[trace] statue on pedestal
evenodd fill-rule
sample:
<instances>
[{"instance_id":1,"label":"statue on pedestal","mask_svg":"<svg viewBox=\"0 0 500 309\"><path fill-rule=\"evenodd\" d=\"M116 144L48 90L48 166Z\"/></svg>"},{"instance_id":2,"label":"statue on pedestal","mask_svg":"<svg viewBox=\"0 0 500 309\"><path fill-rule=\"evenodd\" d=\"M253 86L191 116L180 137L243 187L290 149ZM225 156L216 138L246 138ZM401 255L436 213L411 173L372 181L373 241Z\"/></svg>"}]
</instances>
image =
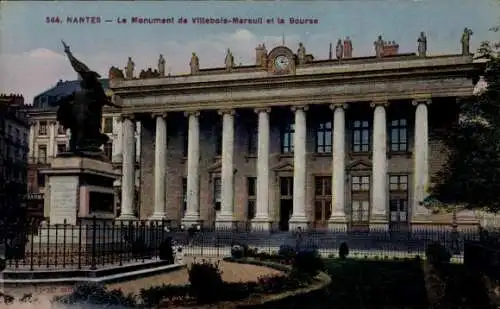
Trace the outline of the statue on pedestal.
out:
<instances>
[{"instance_id":1,"label":"statue on pedestal","mask_svg":"<svg viewBox=\"0 0 500 309\"><path fill-rule=\"evenodd\" d=\"M348 37L346 37L346 38L343 43L344 43L343 52L343 58L349 59L347 58L352 58L352 50L353 50L352 46L352 42L350 38Z\"/></svg>"},{"instance_id":2,"label":"statue on pedestal","mask_svg":"<svg viewBox=\"0 0 500 309\"><path fill-rule=\"evenodd\" d=\"M383 51L384 47L386 44L385 40L384 42L381 35L379 35L377 40L374 43L375 51L377 59L378 58L383 57Z\"/></svg>"},{"instance_id":3,"label":"statue on pedestal","mask_svg":"<svg viewBox=\"0 0 500 309\"><path fill-rule=\"evenodd\" d=\"M189 65L190 63L191 74L195 74L199 72L199 59L195 52L193 52L192 55L191 59Z\"/></svg>"},{"instance_id":4,"label":"statue on pedestal","mask_svg":"<svg viewBox=\"0 0 500 309\"><path fill-rule=\"evenodd\" d=\"M70 48L63 40L64 51L67 55L73 68L81 77L80 90L57 100L55 104L59 106L57 112L57 121L63 126L65 130L69 129L71 132L70 145L69 149L71 153L84 156L99 156L103 153L99 148L109 140L108 136L101 133L102 111L102 107L105 105L116 107L113 103L109 101L99 80L100 76L99 74L91 70L84 64L75 58L70 50Z\"/></svg>"},{"instance_id":5,"label":"statue on pedestal","mask_svg":"<svg viewBox=\"0 0 500 309\"><path fill-rule=\"evenodd\" d=\"M336 49L336 57L339 61L340 60L343 58L344 52L344 47L340 38L337 42Z\"/></svg>"},{"instance_id":6,"label":"statue on pedestal","mask_svg":"<svg viewBox=\"0 0 500 309\"><path fill-rule=\"evenodd\" d=\"M468 29L469 28L464 28L464 29L461 40L462 50L462 55L470 55L470 39L473 34L472 30Z\"/></svg>"},{"instance_id":7,"label":"statue on pedestal","mask_svg":"<svg viewBox=\"0 0 500 309\"><path fill-rule=\"evenodd\" d=\"M166 61L163 56L164 55L160 54L158 62L158 68L159 76L165 76L165 71Z\"/></svg>"},{"instance_id":8,"label":"statue on pedestal","mask_svg":"<svg viewBox=\"0 0 500 309\"><path fill-rule=\"evenodd\" d=\"M225 65L226 71L230 72L234 66L234 58L229 48L228 47L225 59Z\"/></svg>"},{"instance_id":9,"label":"statue on pedestal","mask_svg":"<svg viewBox=\"0 0 500 309\"><path fill-rule=\"evenodd\" d=\"M420 36L417 41L418 43L418 56L423 57L427 56L426 55L427 49L427 39L423 31L422 33L421 31Z\"/></svg>"},{"instance_id":10,"label":"statue on pedestal","mask_svg":"<svg viewBox=\"0 0 500 309\"><path fill-rule=\"evenodd\" d=\"M131 56L130 58L129 56L128 61L126 67L126 79L133 79L135 64L132 60Z\"/></svg>"},{"instance_id":11,"label":"statue on pedestal","mask_svg":"<svg viewBox=\"0 0 500 309\"><path fill-rule=\"evenodd\" d=\"M299 45L297 53L297 56L299 64L304 64L306 60L306 51L305 47L301 41L299 44Z\"/></svg>"}]
</instances>

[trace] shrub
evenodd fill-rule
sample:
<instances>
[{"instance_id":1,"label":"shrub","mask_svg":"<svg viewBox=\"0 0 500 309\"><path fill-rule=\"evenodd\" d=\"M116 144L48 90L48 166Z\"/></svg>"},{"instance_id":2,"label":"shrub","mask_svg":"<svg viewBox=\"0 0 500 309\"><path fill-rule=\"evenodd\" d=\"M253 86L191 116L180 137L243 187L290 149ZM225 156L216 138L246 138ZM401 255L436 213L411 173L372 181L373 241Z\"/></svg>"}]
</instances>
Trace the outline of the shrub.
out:
<instances>
[{"instance_id":1,"label":"shrub","mask_svg":"<svg viewBox=\"0 0 500 309\"><path fill-rule=\"evenodd\" d=\"M246 256L249 257L257 257L259 255L258 248L248 248L247 253L246 251Z\"/></svg>"},{"instance_id":2,"label":"shrub","mask_svg":"<svg viewBox=\"0 0 500 309\"><path fill-rule=\"evenodd\" d=\"M437 266L440 265L447 264L450 262L451 258L451 254L448 249L439 243L433 243L428 245L425 252L427 260L432 264Z\"/></svg>"},{"instance_id":3,"label":"shrub","mask_svg":"<svg viewBox=\"0 0 500 309\"><path fill-rule=\"evenodd\" d=\"M296 253L296 249L293 247L289 245L281 245L278 252L278 256L284 259L292 259L295 257Z\"/></svg>"},{"instance_id":4,"label":"shrub","mask_svg":"<svg viewBox=\"0 0 500 309\"><path fill-rule=\"evenodd\" d=\"M144 304L148 307L158 308L160 304L163 300L172 300L175 298L182 298L187 296L189 291L187 285L164 285L151 287L147 289L141 289L139 294Z\"/></svg>"},{"instance_id":5,"label":"shrub","mask_svg":"<svg viewBox=\"0 0 500 309\"><path fill-rule=\"evenodd\" d=\"M245 257L245 248L242 246L238 244L236 244L231 247L231 254L232 258L239 259Z\"/></svg>"},{"instance_id":6,"label":"shrub","mask_svg":"<svg viewBox=\"0 0 500 309\"><path fill-rule=\"evenodd\" d=\"M164 240L160 243L159 250L159 256L160 260L166 261L170 264L173 264L175 261L175 257L173 249L172 239L169 237Z\"/></svg>"},{"instance_id":7,"label":"shrub","mask_svg":"<svg viewBox=\"0 0 500 309\"><path fill-rule=\"evenodd\" d=\"M102 285L95 283L82 283L84 284L77 285L71 294L67 295L54 297L53 302L67 305L84 304L97 305L120 306L124 308L135 308L137 305L136 298L131 294L125 296L121 290L113 290L109 291Z\"/></svg>"},{"instance_id":8,"label":"shrub","mask_svg":"<svg viewBox=\"0 0 500 309\"><path fill-rule=\"evenodd\" d=\"M349 250L348 246L346 242L342 242L339 248L339 256L342 260L346 259L349 254Z\"/></svg>"},{"instance_id":9,"label":"shrub","mask_svg":"<svg viewBox=\"0 0 500 309\"><path fill-rule=\"evenodd\" d=\"M293 269L292 271L294 274L303 275L307 278L313 278L324 268L324 264L318 251L316 250L304 250L306 251L301 251L297 253L294 259L293 264Z\"/></svg>"},{"instance_id":10,"label":"shrub","mask_svg":"<svg viewBox=\"0 0 500 309\"><path fill-rule=\"evenodd\" d=\"M190 292L191 296L195 297L199 303L211 303L220 300L223 289L224 283L222 279L222 271L221 271L218 263L212 263L204 259L201 263L193 263L188 270L190 286Z\"/></svg>"},{"instance_id":11,"label":"shrub","mask_svg":"<svg viewBox=\"0 0 500 309\"><path fill-rule=\"evenodd\" d=\"M278 293L285 291L288 291L296 289L304 285L302 281L297 278L298 277L292 276L275 275L271 276L263 276L259 277L257 284L257 288L259 293L271 294Z\"/></svg>"}]
</instances>

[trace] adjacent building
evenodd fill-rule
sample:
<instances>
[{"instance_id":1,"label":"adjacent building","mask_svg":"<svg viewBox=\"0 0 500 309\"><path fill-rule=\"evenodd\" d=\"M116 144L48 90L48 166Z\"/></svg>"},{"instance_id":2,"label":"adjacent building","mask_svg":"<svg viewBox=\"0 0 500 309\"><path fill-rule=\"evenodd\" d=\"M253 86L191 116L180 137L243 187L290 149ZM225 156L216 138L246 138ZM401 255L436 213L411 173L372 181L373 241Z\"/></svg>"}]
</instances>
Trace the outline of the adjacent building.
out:
<instances>
[{"instance_id":1,"label":"adjacent building","mask_svg":"<svg viewBox=\"0 0 500 309\"><path fill-rule=\"evenodd\" d=\"M25 208L24 198L26 193L27 173L28 135L28 124L26 116L24 112L24 99L22 95L12 94L2 94L0 97L0 214L10 216L7 220L11 221L11 219L20 218Z\"/></svg>"},{"instance_id":2,"label":"adjacent building","mask_svg":"<svg viewBox=\"0 0 500 309\"><path fill-rule=\"evenodd\" d=\"M49 167L53 159L60 153L66 151L69 146L70 132L59 125L56 119L57 103L58 98L68 95L80 89L80 80L63 81L61 80L53 87L36 96L33 101L33 105L27 110L30 119L29 134L28 175L28 193L29 203L38 210L38 217L48 217L48 209L44 209L44 205L48 205L44 194L47 183L44 175L39 170ZM106 107L103 112L102 131L110 137L109 143L103 146L103 150L108 160L112 162L117 171L121 172L122 151L120 112ZM119 215L120 209L120 194L121 190L120 179L114 184L117 195L115 200L116 208L116 214ZM140 135L140 123L138 123L134 135L138 139ZM137 189L138 191L140 169L136 168ZM108 90L108 80L104 78L101 82L106 90ZM137 163L140 158L139 149L137 149ZM140 145L139 139L136 144Z\"/></svg>"}]
</instances>

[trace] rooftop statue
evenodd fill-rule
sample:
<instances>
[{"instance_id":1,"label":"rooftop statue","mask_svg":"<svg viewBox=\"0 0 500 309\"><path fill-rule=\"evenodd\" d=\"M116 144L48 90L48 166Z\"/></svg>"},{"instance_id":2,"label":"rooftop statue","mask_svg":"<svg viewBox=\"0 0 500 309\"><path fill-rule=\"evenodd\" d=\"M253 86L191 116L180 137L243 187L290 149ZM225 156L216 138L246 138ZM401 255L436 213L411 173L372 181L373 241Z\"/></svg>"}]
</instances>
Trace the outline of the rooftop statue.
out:
<instances>
[{"instance_id":1,"label":"rooftop statue","mask_svg":"<svg viewBox=\"0 0 500 309\"><path fill-rule=\"evenodd\" d=\"M126 68L126 79L133 79L134 71L135 67L135 63L133 62L131 57L129 57L127 63L125 70Z\"/></svg>"},{"instance_id":2,"label":"rooftop statue","mask_svg":"<svg viewBox=\"0 0 500 309\"><path fill-rule=\"evenodd\" d=\"M350 38L348 37L347 36L343 43L344 44L343 49L343 58L352 58L352 53L353 49L352 46L352 42Z\"/></svg>"},{"instance_id":3,"label":"rooftop statue","mask_svg":"<svg viewBox=\"0 0 500 309\"><path fill-rule=\"evenodd\" d=\"M225 65L226 71L230 72L234 66L234 57L231 52L229 48L228 47L225 59Z\"/></svg>"},{"instance_id":4,"label":"rooftop statue","mask_svg":"<svg viewBox=\"0 0 500 309\"><path fill-rule=\"evenodd\" d=\"M199 59L195 52L193 52L192 55L191 59L189 65L190 63L190 69L191 74L195 74L199 72Z\"/></svg>"},{"instance_id":5,"label":"rooftop statue","mask_svg":"<svg viewBox=\"0 0 500 309\"><path fill-rule=\"evenodd\" d=\"M158 68L159 76L165 76L165 69L166 61L162 54L160 54L158 62Z\"/></svg>"},{"instance_id":6,"label":"rooftop statue","mask_svg":"<svg viewBox=\"0 0 500 309\"><path fill-rule=\"evenodd\" d=\"M109 101L99 80L100 76L99 74L91 70L84 64L75 58L67 44L63 40L64 51L68 57L73 68L77 72L81 78L80 85L80 90L76 91L70 95L61 98L54 103L59 106L57 112L57 120L64 128L71 130L70 148L70 152L77 155L94 156L101 156L102 153L100 147L109 140L108 136L101 133L102 111L102 107L105 105L117 107L113 103Z\"/></svg>"},{"instance_id":7,"label":"rooftop statue","mask_svg":"<svg viewBox=\"0 0 500 309\"><path fill-rule=\"evenodd\" d=\"M336 57L339 61L340 60L343 58L344 52L344 47L340 38L337 42L336 49Z\"/></svg>"},{"instance_id":8,"label":"rooftop statue","mask_svg":"<svg viewBox=\"0 0 500 309\"><path fill-rule=\"evenodd\" d=\"M422 33L421 31L420 36L417 41L418 43L418 54L420 57L424 57L426 56L427 48L427 39L423 31Z\"/></svg>"},{"instance_id":9,"label":"rooftop statue","mask_svg":"<svg viewBox=\"0 0 500 309\"><path fill-rule=\"evenodd\" d=\"M465 28L463 32L461 40L462 50L462 55L470 55L470 39L473 34L472 30Z\"/></svg>"},{"instance_id":10,"label":"rooftop statue","mask_svg":"<svg viewBox=\"0 0 500 309\"><path fill-rule=\"evenodd\" d=\"M305 47L301 41L299 44L299 45L297 53L297 57L298 57L299 64L304 64L306 61L306 51Z\"/></svg>"}]
</instances>

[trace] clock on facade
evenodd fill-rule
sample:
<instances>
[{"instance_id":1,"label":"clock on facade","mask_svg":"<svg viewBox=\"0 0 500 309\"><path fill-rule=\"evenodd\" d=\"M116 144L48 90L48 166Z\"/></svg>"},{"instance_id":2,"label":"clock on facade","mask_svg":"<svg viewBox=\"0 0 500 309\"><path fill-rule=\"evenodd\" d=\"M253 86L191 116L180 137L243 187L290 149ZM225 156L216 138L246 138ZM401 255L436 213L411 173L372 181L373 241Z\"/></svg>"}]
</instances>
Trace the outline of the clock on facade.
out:
<instances>
[{"instance_id":1,"label":"clock on facade","mask_svg":"<svg viewBox=\"0 0 500 309\"><path fill-rule=\"evenodd\" d=\"M275 71L284 71L288 69L289 69L290 64L290 60L287 56L283 55L278 55L274 60Z\"/></svg>"}]
</instances>

